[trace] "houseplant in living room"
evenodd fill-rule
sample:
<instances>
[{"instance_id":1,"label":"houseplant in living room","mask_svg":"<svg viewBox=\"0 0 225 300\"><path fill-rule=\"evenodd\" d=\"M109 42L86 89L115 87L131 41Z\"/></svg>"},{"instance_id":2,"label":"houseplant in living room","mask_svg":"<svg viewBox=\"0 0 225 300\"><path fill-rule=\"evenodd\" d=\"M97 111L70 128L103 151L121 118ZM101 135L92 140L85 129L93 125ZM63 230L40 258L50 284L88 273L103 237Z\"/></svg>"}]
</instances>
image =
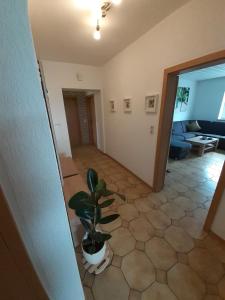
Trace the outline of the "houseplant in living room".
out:
<instances>
[{"instance_id":1,"label":"houseplant in living room","mask_svg":"<svg viewBox=\"0 0 225 300\"><path fill-rule=\"evenodd\" d=\"M100 263L103 259L105 254L106 248L106 241L110 239L111 235L107 233L101 232L98 228L100 224L106 224L115 220L120 216L117 214L113 214L102 217L102 209L110 206L116 199L111 198L112 194L117 194L121 199L125 200L124 196L107 189L105 181L101 179L99 181L97 172L93 169L89 169L87 173L87 183L90 193L85 192L81 191L75 194L69 201L69 207L74 210L76 214L79 218L85 230L85 234L82 241L82 249L84 257L89 264L96 264ZM108 200L107 197L111 197Z\"/></svg>"}]
</instances>

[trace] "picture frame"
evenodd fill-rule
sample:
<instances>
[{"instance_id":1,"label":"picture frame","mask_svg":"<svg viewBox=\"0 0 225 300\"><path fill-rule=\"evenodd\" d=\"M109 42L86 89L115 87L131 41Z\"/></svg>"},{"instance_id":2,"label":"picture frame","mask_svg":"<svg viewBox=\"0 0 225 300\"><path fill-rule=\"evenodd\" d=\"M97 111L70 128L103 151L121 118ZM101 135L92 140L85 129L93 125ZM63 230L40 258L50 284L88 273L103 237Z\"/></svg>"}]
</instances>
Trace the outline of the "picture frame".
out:
<instances>
[{"instance_id":1,"label":"picture frame","mask_svg":"<svg viewBox=\"0 0 225 300\"><path fill-rule=\"evenodd\" d=\"M109 102L110 112L116 112L116 101L114 100L110 100Z\"/></svg>"},{"instance_id":2,"label":"picture frame","mask_svg":"<svg viewBox=\"0 0 225 300\"><path fill-rule=\"evenodd\" d=\"M123 108L124 112L132 112L132 103L131 98L125 98L123 101Z\"/></svg>"},{"instance_id":3,"label":"picture frame","mask_svg":"<svg viewBox=\"0 0 225 300\"><path fill-rule=\"evenodd\" d=\"M153 94L155 95L149 95L145 97L145 112L150 113L156 113L157 111L158 102L159 96L158 94Z\"/></svg>"}]
</instances>

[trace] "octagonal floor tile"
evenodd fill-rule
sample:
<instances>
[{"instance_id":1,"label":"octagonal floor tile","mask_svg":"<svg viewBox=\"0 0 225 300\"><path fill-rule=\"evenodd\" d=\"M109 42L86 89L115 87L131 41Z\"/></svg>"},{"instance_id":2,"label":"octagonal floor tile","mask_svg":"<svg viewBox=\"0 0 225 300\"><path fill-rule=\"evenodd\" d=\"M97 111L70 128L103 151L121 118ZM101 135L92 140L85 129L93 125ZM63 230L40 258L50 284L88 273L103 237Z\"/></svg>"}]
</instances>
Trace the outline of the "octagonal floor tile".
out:
<instances>
[{"instance_id":1,"label":"octagonal floor tile","mask_svg":"<svg viewBox=\"0 0 225 300\"><path fill-rule=\"evenodd\" d=\"M156 282L154 283L153 283L151 287L150 287L145 291L143 292L141 300L177 300L177 298L168 287L167 285Z\"/></svg>"},{"instance_id":2,"label":"octagonal floor tile","mask_svg":"<svg viewBox=\"0 0 225 300\"><path fill-rule=\"evenodd\" d=\"M167 275L168 280L168 284L171 289L178 298L180 300L202 300L205 293L205 285L203 282L195 272L189 267L183 264L182 264L177 263L172 269L170 269Z\"/></svg>"},{"instance_id":3,"label":"octagonal floor tile","mask_svg":"<svg viewBox=\"0 0 225 300\"><path fill-rule=\"evenodd\" d=\"M175 226L170 226L165 232L165 238L172 247L178 252L184 252L182 253L188 252L194 247L194 243L192 239L182 228Z\"/></svg>"},{"instance_id":4,"label":"octagonal floor tile","mask_svg":"<svg viewBox=\"0 0 225 300\"><path fill-rule=\"evenodd\" d=\"M133 219L138 217L139 216L138 212L136 208L133 204L124 204L119 207L118 211L122 219L125 219L127 221L131 221Z\"/></svg>"},{"instance_id":5,"label":"octagonal floor tile","mask_svg":"<svg viewBox=\"0 0 225 300\"><path fill-rule=\"evenodd\" d=\"M197 204L194 200L183 196L178 196L180 197L175 198L173 202L175 204L181 207L185 210L193 210L197 208Z\"/></svg>"},{"instance_id":6,"label":"octagonal floor tile","mask_svg":"<svg viewBox=\"0 0 225 300\"><path fill-rule=\"evenodd\" d=\"M167 270L176 263L177 260L176 253L172 247L163 239L156 237L154 237L154 238L147 242L146 244L145 251L148 256L151 260L156 268L162 270Z\"/></svg>"},{"instance_id":7,"label":"octagonal floor tile","mask_svg":"<svg viewBox=\"0 0 225 300\"><path fill-rule=\"evenodd\" d=\"M112 234L112 238L109 241L109 243L115 255L123 256L125 255L135 248L135 244L136 242L135 240L127 228L123 228L123 227L117 229L110 234Z\"/></svg>"},{"instance_id":8,"label":"octagonal floor tile","mask_svg":"<svg viewBox=\"0 0 225 300\"><path fill-rule=\"evenodd\" d=\"M222 264L218 259L211 255L207 249L200 248L196 248L193 250L188 254L190 266L198 273L200 277L208 283L215 284L221 279L225 272Z\"/></svg>"},{"instance_id":9,"label":"octagonal floor tile","mask_svg":"<svg viewBox=\"0 0 225 300\"><path fill-rule=\"evenodd\" d=\"M219 294L224 300L225 298L225 277L223 277L223 279L219 282L218 286Z\"/></svg>"},{"instance_id":10,"label":"octagonal floor tile","mask_svg":"<svg viewBox=\"0 0 225 300\"><path fill-rule=\"evenodd\" d=\"M120 269L117 268L113 266L111 266L108 268L102 273L96 276L95 279L94 283L93 288L92 288L95 299L102 300L113 300L117 299L118 300L128 300L129 294L129 287Z\"/></svg>"},{"instance_id":11,"label":"octagonal floor tile","mask_svg":"<svg viewBox=\"0 0 225 300\"><path fill-rule=\"evenodd\" d=\"M163 211L151 209L147 214L146 212L146 216L151 223L156 229L160 229L163 230L167 228L171 223L171 222L170 218L162 212Z\"/></svg>"},{"instance_id":12,"label":"octagonal floor tile","mask_svg":"<svg viewBox=\"0 0 225 300\"><path fill-rule=\"evenodd\" d=\"M167 203L161 206L161 210L169 216L170 218L175 219L179 219L185 216L185 212L183 208L173 203Z\"/></svg>"},{"instance_id":13,"label":"octagonal floor tile","mask_svg":"<svg viewBox=\"0 0 225 300\"><path fill-rule=\"evenodd\" d=\"M203 299L206 300L222 300L222 298L218 297L220 296L212 295L208 295Z\"/></svg>"},{"instance_id":14,"label":"octagonal floor tile","mask_svg":"<svg viewBox=\"0 0 225 300\"><path fill-rule=\"evenodd\" d=\"M196 239L204 239L207 235L207 234L203 229L203 224L199 222L197 222L195 218L191 217L184 217L180 222L180 226L192 237Z\"/></svg>"},{"instance_id":15,"label":"octagonal floor tile","mask_svg":"<svg viewBox=\"0 0 225 300\"><path fill-rule=\"evenodd\" d=\"M102 230L106 232L110 232L116 229L117 228L119 228L122 224L121 218L120 217L118 218L112 222L111 222L107 224L101 224L100 226ZM103 216L105 217L106 216L117 213L113 211L106 211Z\"/></svg>"},{"instance_id":16,"label":"octagonal floor tile","mask_svg":"<svg viewBox=\"0 0 225 300\"><path fill-rule=\"evenodd\" d=\"M131 233L132 233L136 240L144 242L150 239L154 234L154 229L152 226L146 219L142 218L139 218L132 220L129 225L129 229Z\"/></svg>"},{"instance_id":17,"label":"octagonal floor tile","mask_svg":"<svg viewBox=\"0 0 225 300\"><path fill-rule=\"evenodd\" d=\"M150 199L146 198L139 198L141 199L136 199L135 201L135 205L139 211L145 213L149 211L149 209L150 211L152 207L152 203Z\"/></svg>"},{"instance_id":18,"label":"octagonal floor tile","mask_svg":"<svg viewBox=\"0 0 225 300\"><path fill-rule=\"evenodd\" d=\"M122 264L121 268L127 281L132 289L135 289L139 291L142 291L155 281L155 272L154 268L152 264L145 254L145 253L142 252L137 250L135 250L123 258Z\"/></svg>"},{"instance_id":19,"label":"octagonal floor tile","mask_svg":"<svg viewBox=\"0 0 225 300\"><path fill-rule=\"evenodd\" d=\"M213 255L217 257L221 262L225 263L225 249L224 245L221 242L216 239L212 238L211 236L208 236L204 239L204 243L206 247L211 253Z\"/></svg>"}]
</instances>

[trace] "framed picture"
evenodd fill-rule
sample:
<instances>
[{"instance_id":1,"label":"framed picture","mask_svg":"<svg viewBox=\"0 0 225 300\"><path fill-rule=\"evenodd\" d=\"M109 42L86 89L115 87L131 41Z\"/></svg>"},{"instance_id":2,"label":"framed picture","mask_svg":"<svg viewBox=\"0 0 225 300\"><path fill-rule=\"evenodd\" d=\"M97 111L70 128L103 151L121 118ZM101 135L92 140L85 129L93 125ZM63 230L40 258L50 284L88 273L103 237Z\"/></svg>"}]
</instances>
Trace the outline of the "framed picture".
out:
<instances>
[{"instance_id":1,"label":"framed picture","mask_svg":"<svg viewBox=\"0 0 225 300\"><path fill-rule=\"evenodd\" d=\"M131 112L132 110L132 105L131 98L127 98L123 100L124 113L125 112Z\"/></svg>"},{"instance_id":2,"label":"framed picture","mask_svg":"<svg viewBox=\"0 0 225 300\"><path fill-rule=\"evenodd\" d=\"M116 112L116 104L115 100L110 100L109 102L110 108L110 112Z\"/></svg>"},{"instance_id":3,"label":"framed picture","mask_svg":"<svg viewBox=\"0 0 225 300\"><path fill-rule=\"evenodd\" d=\"M152 95L148 96L145 97L145 111L150 113L154 113L157 112L157 108L159 96L157 93L156 95Z\"/></svg>"},{"instance_id":4,"label":"framed picture","mask_svg":"<svg viewBox=\"0 0 225 300\"><path fill-rule=\"evenodd\" d=\"M189 100L190 88L188 87L178 87L177 90L176 100L175 105L175 109L179 108L180 106L180 111L182 112L186 112L187 110Z\"/></svg>"}]
</instances>

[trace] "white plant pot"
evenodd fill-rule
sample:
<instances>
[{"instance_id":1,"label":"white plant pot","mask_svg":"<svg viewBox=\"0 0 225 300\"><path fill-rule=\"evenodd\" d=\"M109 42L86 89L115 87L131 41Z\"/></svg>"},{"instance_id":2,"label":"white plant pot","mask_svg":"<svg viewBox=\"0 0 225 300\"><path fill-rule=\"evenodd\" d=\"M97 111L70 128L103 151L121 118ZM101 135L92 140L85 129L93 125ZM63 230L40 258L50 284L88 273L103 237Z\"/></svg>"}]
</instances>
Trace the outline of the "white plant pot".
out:
<instances>
[{"instance_id":1,"label":"white plant pot","mask_svg":"<svg viewBox=\"0 0 225 300\"><path fill-rule=\"evenodd\" d=\"M102 261L105 255L106 249L106 243L104 243L104 244L100 251L93 254L90 254L88 253L83 249L83 245L82 244L82 249L83 255L86 260L89 264L94 264L92 265L98 264ZM87 237L85 236L84 236L83 240Z\"/></svg>"}]
</instances>

